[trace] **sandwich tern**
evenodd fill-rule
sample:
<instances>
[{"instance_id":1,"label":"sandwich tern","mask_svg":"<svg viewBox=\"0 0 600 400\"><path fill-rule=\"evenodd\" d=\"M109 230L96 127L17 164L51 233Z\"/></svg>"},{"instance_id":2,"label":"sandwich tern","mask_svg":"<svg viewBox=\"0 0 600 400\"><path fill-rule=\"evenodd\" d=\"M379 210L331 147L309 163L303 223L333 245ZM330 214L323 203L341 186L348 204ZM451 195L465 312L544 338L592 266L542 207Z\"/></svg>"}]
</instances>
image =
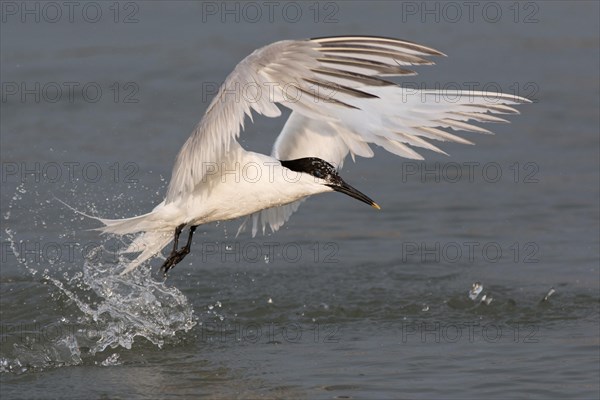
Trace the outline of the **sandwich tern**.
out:
<instances>
[{"instance_id":1,"label":"sandwich tern","mask_svg":"<svg viewBox=\"0 0 600 400\"><path fill-rule=\"evenodd\" d=\"M424 159L413 148L420 148L447 154L426 139L470 144L474 143L454 134L455 131L491 133L471 122L509 122L497 115L519 113L511 106L530 101L513 95L469 90L440 91L406 88L383 78L387 76L406 76L415 74L408 66L434 64L427 57L445 55L435 49L403 40L381 37L359 36L340 36L276 42L256 50L239 63L221 86L201 120L183 146L176 159L165 199L147 214L124 219L95 218L104 225L99 231L118 235L137 234L124 253L141 253L128 263L122 273L127 273L160 252L173 240L173 248L160 268L165 274L190 252L193 234L197 226L212 222L246 217L237 234L251 221L253 237L260 228L264 235L267 225L274 233L286 222L306 197L316 194L335 191L343 193L379 209L374 201L345 182L338 173L347 155L369 157L374 155L369 144L375 144L396 155L411 159ZM245 150L237 140L244 125L246 115L252 119L252 113L277 118L282 112L277 104L290 108L292 112L274 143L270 156ZM179 237L186 227L189 231L186 244L179 249Z\"/></svg>"}]
</instances>

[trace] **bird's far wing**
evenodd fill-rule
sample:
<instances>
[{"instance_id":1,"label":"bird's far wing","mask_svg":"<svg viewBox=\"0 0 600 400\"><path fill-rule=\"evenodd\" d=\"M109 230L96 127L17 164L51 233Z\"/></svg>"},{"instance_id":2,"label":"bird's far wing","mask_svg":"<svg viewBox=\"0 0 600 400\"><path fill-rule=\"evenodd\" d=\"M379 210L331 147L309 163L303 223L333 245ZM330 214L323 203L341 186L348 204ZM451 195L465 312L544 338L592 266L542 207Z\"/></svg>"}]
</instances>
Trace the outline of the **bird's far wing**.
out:
<instances>
[{"instance_id":1,"label":"bird's far wing","mask_svg":"<svg viewBox=\"0 0 600 400\"><path fill-rule=\"evenodd\" d=\"M265 234L267 225L269 226L272 232L277 231L284 223L288 221L290 217L299 207L304 200L303 199L281 206L269 208L250 215L245 218L243 223L240 226L237 232L236 236L246 229L248 222L252 220L252 237L256 236L257 232L261 229L263 235Z\"/></svg>"},{"instance_id":2,"label":"bird's far wing","mask_svg":"<svg viewBox=\"0 0 600 400\"><path fill-rule=\"evenodd\" d=\"M341 37L277 42L257 50L240 62L226 79L201 120L180 151L176 160L166 198L168 204L183 194L192 192L202 181L209 164L218 163L236 142L246 115L251 116L252 111L270 117L280 116L277 102L308 118L335 122L345 117L345 111L360 111L360 100L376 99L377 95L357 88L363 86L368 89L386 87L394 84L382 80L377 76L414 74L404 66L416 64L432 64L422 56L442 54L430 48L401 40L371 37Z\"/></svg>"},{"instance_id":3,"label":"bird's far wing","mask_svg":"<svg viewBox=\"0 0 600 400\"><path fill-rule=\"evenodd\" d=\"M424 60L420 56L443 54L429 48L421 49L412 44L396 43L393 39L366 37L333 37L312 40L320 45L319 50L326 55L320 58L321 67L316 69L317 80L321 82L327 79L338 89L333 98L343 91L354 90L370 96L355 96L344 101L352 108L327 108L328 118L321 118L295 111L290 116L273 146L272 155L282 161L305 157L319 157L341 168L347 154L353 156L373 157L371 142L394 154L411 159L424 159L413 147L422 148L445 154L442 150L424 139L472 144L473 143L452 133L456 131L468 131L480 133L492 133L470 122L509 122L493 114L506 114L519 113L511 106L530 101L524 98L495 92L486 92L467 90L425 90L409 87L403 87L379 78L388 75L401 75L413 72L405 70L395 72L386 69L388 65L423 64L433 64ZM406 58L398 57L401 52Z\"/></svg>"}]
</instances>

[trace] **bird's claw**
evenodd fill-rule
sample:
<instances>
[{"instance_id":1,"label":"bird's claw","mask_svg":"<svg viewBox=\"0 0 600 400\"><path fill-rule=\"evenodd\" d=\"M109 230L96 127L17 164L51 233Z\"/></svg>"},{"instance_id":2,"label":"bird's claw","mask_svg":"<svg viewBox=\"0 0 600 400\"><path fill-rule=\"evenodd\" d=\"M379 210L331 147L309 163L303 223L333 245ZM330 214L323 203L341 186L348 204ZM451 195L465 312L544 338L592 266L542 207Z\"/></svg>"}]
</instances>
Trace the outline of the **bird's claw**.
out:
<instances>
[{"instance_id":1,"label":"bird's claw","mask_svg":"<svg viewBox=\"0 0 600 400\"><path fill-rule=\"evenodd\" d=\"M163 276L166 278L169 270L173 268L173 267L184 259L187 254L189 254L190 250L186 248L183 248L179 250L172 252L162 265L160 269L163 273Z\"/></svg>"}]
</instances>

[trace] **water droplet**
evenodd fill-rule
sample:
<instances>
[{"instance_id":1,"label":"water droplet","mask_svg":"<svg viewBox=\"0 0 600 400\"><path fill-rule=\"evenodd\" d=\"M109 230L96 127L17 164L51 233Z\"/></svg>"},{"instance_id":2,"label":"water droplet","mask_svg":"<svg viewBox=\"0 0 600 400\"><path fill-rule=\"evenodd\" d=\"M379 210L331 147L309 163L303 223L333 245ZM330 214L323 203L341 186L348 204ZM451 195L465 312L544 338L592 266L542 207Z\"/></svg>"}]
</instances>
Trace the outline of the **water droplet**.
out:
<instances>
[{"instance_id":1,"label":"water droplet","mask_svg":"<svg viewBox=\"0 0 600 400\"><path fill-rule=\"evenodd\" d=\"M119 356L119 354L118 353L114 353L101 363L102 366L111 366L120 364L119 360L118 362Z\"/></svg>"},{"instance_id":2,"label":"water droplet","mask_svg":"<svg viewBox=\"0 0 600 400\"><path fill-rule=\"evenodd\" d=\"M543 301L548 301L548 300L550 297L551 296L556 292L554 288L552 286L548 292L543 299Z\"/></svg>"},{"instance_id":3,"label":"water droplet","mask_svg":"<svg viewBox=\"0 0 600 400\"><path fill-rule=\"evenodd\" d=\"M492 297L487 295L483 295L480 302L481 303L488 305L492 302L493 298Z\"/></svg>"}]
</instances>

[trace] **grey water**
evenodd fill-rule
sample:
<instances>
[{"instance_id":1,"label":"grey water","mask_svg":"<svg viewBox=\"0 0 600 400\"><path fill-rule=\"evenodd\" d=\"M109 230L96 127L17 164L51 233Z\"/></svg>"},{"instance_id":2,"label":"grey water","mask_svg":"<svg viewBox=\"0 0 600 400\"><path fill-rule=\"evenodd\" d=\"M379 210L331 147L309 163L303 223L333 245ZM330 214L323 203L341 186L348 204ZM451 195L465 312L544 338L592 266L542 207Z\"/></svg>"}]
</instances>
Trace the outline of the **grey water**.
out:
<instances>
[{"instance_id":1,"label":"grey water","mask_svg":"<svg viewBox=\"0 0 600 400\"><path fill-rule=\"evenodd\" d=\"M63 398L133 399L138 398L565 398L596 399L600 396L599 135L599 9L598 2L175 2L3 2L0 32L2 97L0 113L1 144L0 393L2 399ZM255 49L276 40L359 33L397 37L434 47L449 55L396 82L414 87L500 90L531 98L507 124L486 125L495 135L462 134L477 146L440 143L449 157L424 151L425 162L401 159L376 148L374 158L346 162L341 176L382 206L381 212L336 193L310 198L277 234L235 236L241 220L202 226L194 238L192 253L163 280L157 260L125 277L118 276L122 240L98 235L95 222L63 206L57 198L88 214L111 218L132 216L149 211L164 196L174 158L208 104L217 87L240 60ZM244 147L267 153L284 121L255 116L240 139Z\"/></svg>"}]
</instances>

